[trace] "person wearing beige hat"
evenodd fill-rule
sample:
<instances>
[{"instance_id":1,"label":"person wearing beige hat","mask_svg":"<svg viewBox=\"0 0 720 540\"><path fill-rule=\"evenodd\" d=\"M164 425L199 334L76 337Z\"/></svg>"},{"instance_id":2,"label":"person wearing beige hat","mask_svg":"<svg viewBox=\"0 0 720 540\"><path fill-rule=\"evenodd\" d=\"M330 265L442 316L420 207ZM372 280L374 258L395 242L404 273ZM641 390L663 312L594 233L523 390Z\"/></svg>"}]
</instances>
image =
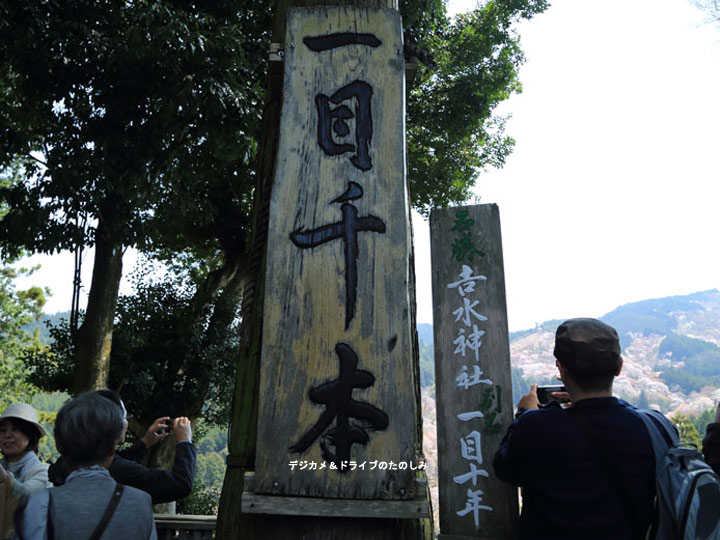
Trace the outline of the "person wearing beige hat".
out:
<instances>
[{"instance_id":1,"label":"person wearing beige hat","mask_svg":"<svg viewBox=\"0 0 720 540\"><path fill-rule=\"evenodd\" d=\"M14 538L13 515L16 508L24 506L32 493L43 490L50 485L48 481L48 464L42 463L36 455L39 440L47 434L39 422L37 413L32 406L22 403L8 405L0 416L0 451L3 456L0 460L0 539Z\"/></svg>"}]
</instances>

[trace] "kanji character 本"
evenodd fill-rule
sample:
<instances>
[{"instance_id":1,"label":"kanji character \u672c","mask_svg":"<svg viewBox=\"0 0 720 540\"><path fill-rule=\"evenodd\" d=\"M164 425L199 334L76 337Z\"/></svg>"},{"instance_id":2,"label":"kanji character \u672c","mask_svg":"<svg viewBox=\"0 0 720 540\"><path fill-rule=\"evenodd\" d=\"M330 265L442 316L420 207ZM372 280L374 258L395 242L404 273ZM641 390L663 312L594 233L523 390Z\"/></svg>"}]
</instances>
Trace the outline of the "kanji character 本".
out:
<instances>
[{"instance_id":1,"label":"kanji character \u672c","mask_svg":"<svg viewBox=\"0 0 720 540\"><path fill-rule=\"evenodd\" d=\"M485 505L481 505L483 492L482 490L477 490L467 489L467 496L466 507L462 510L456 512L458 516L463 517L471 512L474 514L474 518L475 528L479 527L479 510L493 511L492 507Z\"/></svg>"},{"instance_id":2,"label":"kanji character \u672c","mask_svg":"<svg viewBox=\"0 0 720 540\"><path fill-rule=\"evenodd\" d=\"M488 279L483 275L479 275L473 276L473 269L467 265L463 265L462 270L458 277L462 278L456 282L447 285L447 288L457 288L460 296L464 297L466 293L473 292L477 281L485 281Z\"/></svg>"},{"instance_id":3,"label":"kanji character \u672c","mask_svg":"<svg viewBox=\"0 0 720 540\"><path fill-rule=\"evenodd\" d=\"M368 83L357 80L339 89L339 90L330 96L319 94L314 98L318 114L318 144L326 155L333 156L350 152L356 152L349 160L358 170L367 171L372 168L372 163L369 153L369 148L373 132L373 125L371 111L371 101L373 90ZM348 142L336 142L332 133L342 141L351 133L347 123L349 119L354 119L355 129L353 144ZM347 106L340 103L354 98L354 112ZM331 109L331 104L338 106Z\"/></svg>"},{"instance_id":4,"label":"kanji character \u672c","mask_svg":"<svg viewBox=\"0 0 720 540\"><path fill-rule=\"evenodd\" d=\"M483 373L477 364L473 366L473 374L469 376L467 372L468 366L463 365L462 368L462 373L456 377L457 384L456 386L467 389L478 384L484 384L491 385L494 383L489 379L480 379L480 377Z\"/></svg>"},{"instance_id":5,"label":"kanji character \u672c","mask_svg":"<svg viewBox=\"0 0 720 540\"><path fill-rule=\"evenodd\" d=\"M358 210L350 201L359 199L364 195L361 185L351 181L346 191L330 203L341 203L342 220L331 224L322 226L312 230L299 229L290 233L290 239L298 248L313 248L334 240L342 239L344 243L344 251L346 286L346 300L345 329L348 329L354 316L357 294L358 271L357 267L358 249L358 232L370 232L385 233L386 228L384 222L379 218L371 215L358 217Z\"/></svg>"},{"instance_id":6,"label":"kanji character \u672c","mask_svg":"<svg viewBox=\"0 0 720 540\"><path fill-rule=\"evenodd\" d=\"M373 385L375 381L374 375L368 371L357 369L358 357L349 345L339 342L335 348L339 363L339 377L309 390L308 395L313 403L325 405L326 409L318 420L302 438L289 449L294 452L303 452L322 435L320 442L323 458L330 462L330 467L343 461L349 461L352 443L366 445L369 440L369 435L361 426L349 424L351 418L365 421L373 430L383 430L387 428L389 421L387 414L380 409L368 403L354 400L352 394L355 388L367 388ZM334 419L336 423L335 427L322 434L329 427Z\"/></svg>"},{"instance_id":7,"label":"kanji character \u672c","mask_svg":"<svg viewBox=\"0 0 720 540\"><path fill-rule=\"evenodd\" d=\"M461 445L461 454L464 459L468 461L475 461L482 466L483 461L481 449L481 436L478 431L474 430L466 436L460 439Z\"/></svg>"}]
</instances>

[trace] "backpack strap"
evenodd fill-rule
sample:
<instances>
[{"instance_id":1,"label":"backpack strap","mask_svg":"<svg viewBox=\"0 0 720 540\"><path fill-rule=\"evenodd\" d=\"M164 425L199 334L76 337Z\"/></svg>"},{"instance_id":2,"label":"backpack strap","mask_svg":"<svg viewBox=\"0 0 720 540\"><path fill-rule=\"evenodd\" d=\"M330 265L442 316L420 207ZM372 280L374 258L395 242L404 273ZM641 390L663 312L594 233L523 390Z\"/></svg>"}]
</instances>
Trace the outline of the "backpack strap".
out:
<instances>
[{"instance_id":1,"label":"backpack strap","mask_svg":"<svg viewBox=\"0 0 720 540\"><path fill-rule=\"evenodd\" d=\"M638 415L644 423L651 439L656 461L656 469L659 468L662 462L662 458L670 447L679 444L679 437L676 430L668 419L660 412L648 409L636 409Z\"/></svg>"},{"instance_id":2,"label":"backpack strap","mask_svg":"<svg viewBox=\"0 0 720 540\"><path fill-rule=\"evenodd\" d=\"M46 531L46 536L47 540L54 540L54 533L52 521L51 517L52 501L52 489L47 489L48 495L48 506L47 510Z\"/></svg>"},{"instance_id":3,"label":"backpack strap","mask_svg":"<svg viewBox=\"0 0 720 540\"><path fill-rule=\"evenodd\" d=\"M100 521L88 540L99 540L105 530L117 507L123 494L124 486L116 483L110 500Z\"/></svg>"},{"instance_id":4,"label":"backpack strap","mask_svg":"<svg viewBox=\"0 0 720 540\"><path fill-rule=\"evenodd\" d=\"M616 463L612 460L606 443L599 435L592 423L582 414L573 414L568 412L568 416L580 429L602 473L615 493L626 521L629 526L635 539L642 539L645 535L638 520L638 515L635 504L625 483L623 475Z\"/></svg>"}]
</instances>

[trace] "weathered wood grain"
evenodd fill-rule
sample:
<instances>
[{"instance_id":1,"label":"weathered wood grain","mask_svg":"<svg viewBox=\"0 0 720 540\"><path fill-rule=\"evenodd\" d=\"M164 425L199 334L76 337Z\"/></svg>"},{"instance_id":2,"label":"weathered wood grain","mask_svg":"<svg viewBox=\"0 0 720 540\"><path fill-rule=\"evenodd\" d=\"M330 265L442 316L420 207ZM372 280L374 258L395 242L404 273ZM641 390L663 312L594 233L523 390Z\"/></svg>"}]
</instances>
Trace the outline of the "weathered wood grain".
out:
<instances>
[{"instance_id":1,"label":"weathered wood grain","mask_svg":"<svg viewBox=\"0 0 720 540\"><path fill-rule=\"evenodd\" d=\"M329 7L291 10L288 17L285 63L284 97L278 157L270 214L265 294L255 490L259 494L368 499L412 499L416 495L413 470L356 470L341 474L334 470L290 470L291 460L324 461L318 440L301 454L290 450L315 424L327 408L308 399L308 391L339 376L339 361L335 346L345 343L358 355L358 369L369 371L375 378L374 385L353 390L352 399L371 404L388 414L388 427L383 430L368 430L368 445L353 444L350 458L358 463L375 461L416 462L418 447L409 307L409 206L405 180L404 97L404 61L400 17L396 11L372 8ZM314 98L320 94L329 96L356 80L371 83L373 132L368 151L373 167L362 171L351 162L352 152L328 157L318 143L318 114ZM344 240L334 240L312 248L300 248L290 240L290 232L315 229L342 220L341 204L332 202L347 190L350 181L362 186L362 197L351 200L360 217L373 216L385 223L385 232L358 232L357 301L354 315L346 328L347 274ZM304 43L303 38L344 32L369 33L377 37L381 46L350 45L315 53ZM350 423L367 426L367 422L351 419Z\"/></svg>"},{"instance_id":2,"label":"weathered wood grain","mask_svg":"<svg viewBox=\"0 0 720 540\"><path fill-rule=\"evenodd\" d=\"M435 210L430 217L431 242L438 443L439 497L440 530L443 535L478 538L513 538L518 512L517 490L494 477L492 459L513 417L512 391L500 223L498 206L490 204ZM474 510L463 516L457 514L465 510L469 496L468 490L481 490L479 505L493 508L478 510L476 527ZM477 354L469 347L463 351L458 348L463 338L467 338L476 329L483 333ZM460 280L465 267L471 269L474 277L483 276L487 279L473 279L473 290L461 290L460 286L448 287ZM463 374L473 374L477 366L481 372L477 384L472 384L473 378L463 381ZM484 471L483 475L467 475L473 468ZM470 446L465 453L472 457L463 457L463 441ZM480 443L480 454L471 452Z\"/></svg>"},{"instance_id":3,"label":"weathered wood grain","mask_svg":"<svg viewBox=\"0 0 720 540\"><path fill-rule=\"evenodd\" d=\"M304 497L270 496L244 493L242 503L242 511L246 513L335 517L374 518L395 518L416 519L430 516L429 503L426 497L418 500L373 500L327 499Z\"/></svg>"}]
</instances>

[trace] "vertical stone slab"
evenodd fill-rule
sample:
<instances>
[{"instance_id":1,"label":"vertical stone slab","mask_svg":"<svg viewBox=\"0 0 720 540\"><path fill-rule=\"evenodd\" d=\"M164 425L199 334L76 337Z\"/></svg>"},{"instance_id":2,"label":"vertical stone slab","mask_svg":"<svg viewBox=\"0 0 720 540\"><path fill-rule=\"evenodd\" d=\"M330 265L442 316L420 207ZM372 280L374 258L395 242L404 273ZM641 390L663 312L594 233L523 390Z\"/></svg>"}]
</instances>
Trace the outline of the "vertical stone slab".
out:
<instances>
[{"instance_id":1,"label":"vertical stone slab","mask_svg":"<svg viewBox=\"0 0 720 540\"><path fill-rule=\"evenodd\" d=\"M499 210L493 203L432 211L430 219L433 298L438 446L440 538L464 537L509 539L514 537L518 512L517 490L495 477L492 468L492 459L513 417L511 374Z\"/></svg>"},{"instance_id":2,"label":"vertical stone slab","mask_svg":"<svg viewBox=\"0 0 720 540\"><path fill-rule=\"evenodd\" d=\"M411 499L415 493L415 460L419 445L409 309L409 209L405 178L404 95L404 61L400 15L394 10L375 8L326 7L289 9L285 50L285 79L278 158L270 214L263 328L255 494L367 499Z\"/></svg>"}]
</instances>

